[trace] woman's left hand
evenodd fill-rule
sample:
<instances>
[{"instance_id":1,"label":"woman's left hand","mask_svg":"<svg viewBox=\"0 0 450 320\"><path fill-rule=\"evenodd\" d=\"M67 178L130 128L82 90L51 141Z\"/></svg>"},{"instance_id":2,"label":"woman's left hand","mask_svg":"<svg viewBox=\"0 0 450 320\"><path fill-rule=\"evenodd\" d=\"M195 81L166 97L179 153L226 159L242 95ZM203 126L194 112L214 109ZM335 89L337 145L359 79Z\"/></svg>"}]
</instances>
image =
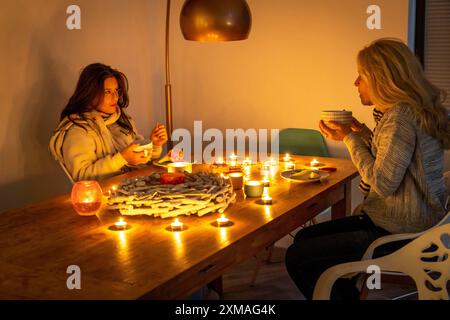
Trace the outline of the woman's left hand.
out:
<instances>
[{"instance_id":1,"label":"woman's left hand","mask_svg":"<svg viewBox=\"0 0 450 320\"><path fill-rule=\"evenodd\" d=\"M155 128L153 129L151 133L150 138L154 146L161 146L165 143L166 143L168 139L167 132L165 126L161 124L157 124Z\"/></svg>"},{"instance_id":2,"label":"woman's left hand","mask_svg":"<svg viewBox=\"0 0 450 320\"><path fill-rule=\"evenodd\" d=\"M319 123L319 127L322 134L327 138L338 141L342 141L348 134L352 132L351 126L347 126L337 122L333 121L329 121L329 126L325 125L325 123L321 120Z\"/></svg>"}]
</instances>

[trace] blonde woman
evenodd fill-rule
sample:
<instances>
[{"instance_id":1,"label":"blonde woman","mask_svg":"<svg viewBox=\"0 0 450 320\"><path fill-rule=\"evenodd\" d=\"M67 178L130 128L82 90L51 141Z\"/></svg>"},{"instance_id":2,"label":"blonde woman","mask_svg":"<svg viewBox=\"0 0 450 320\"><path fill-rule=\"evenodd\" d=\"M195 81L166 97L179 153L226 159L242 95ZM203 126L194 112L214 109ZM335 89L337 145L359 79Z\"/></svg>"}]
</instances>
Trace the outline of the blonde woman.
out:
<instances>
[{"instance_id":1,"label":"blonde woman","mask_svg":"<svg viewBox=\"0 0 450 320\"><path fill-rule=\"evenodd\" d=\"M354 84L358 89L362 105L374 107L374 117L377 124L373 132L354 118L351 127L334 123L327 126L321 121L318 126L326 138L344 142L362 178L361 187L365 194L364 201L357 209L354 216L313 226L298 233L286 256L286 263L289 274L306 297L311 299L316 281L322 272L335 264L359 260L372 241L386 234L423 231L435 225L446 214L447 198L443 175L444 161L444 149L450 149L450 129L447 110L442 105L446 94L428 81L418 60L404 43L395 39L380 39L361 50L357 57L358 76ZM332 292L332 298L341 299L359 297L353 281L339 279ZM404 244L400 243L377 254L385 254Z\"/></svg>"}]
</instances>

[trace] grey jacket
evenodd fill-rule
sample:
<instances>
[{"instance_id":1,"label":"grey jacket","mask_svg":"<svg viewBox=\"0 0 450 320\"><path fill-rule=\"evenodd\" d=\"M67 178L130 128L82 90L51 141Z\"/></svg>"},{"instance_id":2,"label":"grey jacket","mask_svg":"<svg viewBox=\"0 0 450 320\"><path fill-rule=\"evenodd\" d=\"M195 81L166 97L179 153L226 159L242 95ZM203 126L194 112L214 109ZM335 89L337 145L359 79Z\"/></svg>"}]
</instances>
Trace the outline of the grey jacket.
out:
<instances>
[{"instance_id":1,"label":"grey jacket","mask_svg":"<svg viewBox=\"0 0 450 320\"><path fill-rule=\"evenodd\" d=\"M447 194L444 183L444 153L441 144L420 129L416 117L408 106L398 105L386 111L373 134L371 149L369 149L368 138L371 132L367 129L358 134L354 132L347 135L344 140L353 161L363 179L371 186L371 190L360 207L361 212L368 214L376 225L392 233L421 232L437 224L446 213L445 205Z\"/></svg>"}]
</instances>

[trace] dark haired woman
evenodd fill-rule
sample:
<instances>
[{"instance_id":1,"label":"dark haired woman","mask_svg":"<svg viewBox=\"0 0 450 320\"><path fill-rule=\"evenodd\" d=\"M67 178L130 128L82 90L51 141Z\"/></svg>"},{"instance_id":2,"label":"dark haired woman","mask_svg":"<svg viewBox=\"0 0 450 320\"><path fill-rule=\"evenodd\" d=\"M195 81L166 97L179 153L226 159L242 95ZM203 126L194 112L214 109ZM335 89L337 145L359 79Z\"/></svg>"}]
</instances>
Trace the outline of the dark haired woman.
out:
<instances>
[{"instance_id":1,"label":"dark haired woman","mask_svg":"<svg viewBox=\"0 0 450 320\"><path fill-rule=\"evenodd\" d=\"M164 125L158 125L151 131L150 138L153 144L153 150L138 152L136 142L145 140L138 133L133 120L123 111L129 105L128 90L128 82L126 76L121 72L103 64L95 63L85 67L80 76L75 91L61 114L61 120L50 141L50 150L74 181L85 180L101 180L127 171L128 166L134 166L146 163L152 159L159 158L162 151L162 146L167 140L167 133Z\"/></svg>"}]
</instances>

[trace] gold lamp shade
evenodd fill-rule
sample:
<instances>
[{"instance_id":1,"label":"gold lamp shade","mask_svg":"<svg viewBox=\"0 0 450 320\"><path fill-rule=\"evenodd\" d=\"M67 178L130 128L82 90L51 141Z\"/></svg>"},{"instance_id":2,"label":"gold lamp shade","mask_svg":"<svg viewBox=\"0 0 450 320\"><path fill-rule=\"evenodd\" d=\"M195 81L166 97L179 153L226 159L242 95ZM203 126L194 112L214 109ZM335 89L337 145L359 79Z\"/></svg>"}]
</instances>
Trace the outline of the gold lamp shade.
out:
<instances>
[{"instance_id":1,"label":"gold lamp shade","mask_svg":"<svg viewBox=\"0 0 450 320\"><path fill-rule=\"evenodd\" d=\"M180 24L183 35L186 40L199 41L230 41L243 40L247 39L251 29L251 25L252 21L251 14L248 4L245 0L186 0L183 6L180 16Z\"/></svg>"}]
</instances>

